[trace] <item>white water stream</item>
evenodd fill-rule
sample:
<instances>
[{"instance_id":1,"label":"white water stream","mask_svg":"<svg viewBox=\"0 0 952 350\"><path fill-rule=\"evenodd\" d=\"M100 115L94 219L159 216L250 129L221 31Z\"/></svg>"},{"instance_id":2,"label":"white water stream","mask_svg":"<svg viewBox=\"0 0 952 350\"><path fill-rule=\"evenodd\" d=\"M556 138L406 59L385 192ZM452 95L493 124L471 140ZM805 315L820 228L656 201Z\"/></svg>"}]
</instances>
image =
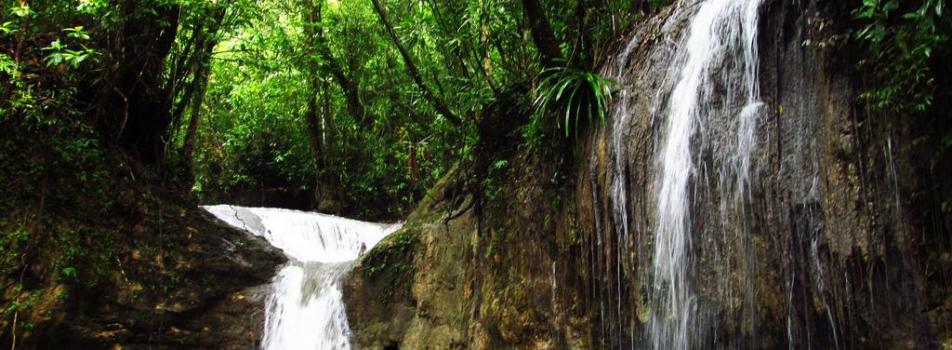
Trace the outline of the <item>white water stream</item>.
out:
<instances>
[{"instance_id":1,"label":"white water stream","mask_svg":"<svg viewBox=\"0 0 952 350\"><path fill-rule=\"evenodd\" d=\"M209 212L230 225L247 230L264 238L274 246L283 250L290 261L280 269L273 281L266 302L266 316L262 349L269 350L344 350L352 348L349 341L350 333L341 291L340 280L350 269L353 261L389 234L399 229L400 225L389 225L364 222L323 214L282 209L266 208L247 208L227 205L205 206Z\"/></svg>"}]
</instances>

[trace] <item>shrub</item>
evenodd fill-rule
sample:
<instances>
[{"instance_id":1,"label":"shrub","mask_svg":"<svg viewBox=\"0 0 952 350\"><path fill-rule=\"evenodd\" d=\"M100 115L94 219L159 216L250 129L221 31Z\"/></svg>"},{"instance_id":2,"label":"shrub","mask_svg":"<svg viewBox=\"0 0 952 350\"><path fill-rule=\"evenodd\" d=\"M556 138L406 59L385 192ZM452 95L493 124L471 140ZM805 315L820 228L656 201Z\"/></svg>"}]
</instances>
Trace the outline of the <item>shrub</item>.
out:
<instances>
[{"instance_id":1,"label":"shrub","mask_svg":"<svg viewBox=\"0 0 952 350\"><path fill-rule=\"evenodd\" d=\"M596 119L603 123L605 119L605 111L611 96L610 87L613 81L596 73L570 68L555 68L543 71L543 77L536 91L535 112L525 134L531 138L535 135L542 135L540 131L546 117L551 113L555 116L558 127L562 130L566 139L577 135L582 127L594 125Z\"/></svg>"}]
</instances>

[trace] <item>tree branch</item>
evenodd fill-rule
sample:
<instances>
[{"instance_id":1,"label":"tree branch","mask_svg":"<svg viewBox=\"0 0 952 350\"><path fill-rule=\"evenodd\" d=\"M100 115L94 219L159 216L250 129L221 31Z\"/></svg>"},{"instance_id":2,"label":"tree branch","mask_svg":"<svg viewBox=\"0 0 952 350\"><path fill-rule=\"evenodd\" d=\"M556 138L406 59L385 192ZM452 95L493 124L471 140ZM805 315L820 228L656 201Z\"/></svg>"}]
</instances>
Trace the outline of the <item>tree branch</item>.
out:
<instances>
[{"instance_id":1,"label":"tree branch","mask_svg":"<svg viewBox=\"0 0 952 350\"><path fill-rule=\"evenodd\" d=\"M441 99L434 95L430 88L425 84L419 71L413 62L412 58L401 42L388 18L384 9L378 0L371 0L378 15L385 26L388 33L401 55L405 64L408 73L418 86L423 93L426 99L430 101L438 112L441 114L454 125L461 125L461 119L452 112Z\"/></svg>"}]
</instances>

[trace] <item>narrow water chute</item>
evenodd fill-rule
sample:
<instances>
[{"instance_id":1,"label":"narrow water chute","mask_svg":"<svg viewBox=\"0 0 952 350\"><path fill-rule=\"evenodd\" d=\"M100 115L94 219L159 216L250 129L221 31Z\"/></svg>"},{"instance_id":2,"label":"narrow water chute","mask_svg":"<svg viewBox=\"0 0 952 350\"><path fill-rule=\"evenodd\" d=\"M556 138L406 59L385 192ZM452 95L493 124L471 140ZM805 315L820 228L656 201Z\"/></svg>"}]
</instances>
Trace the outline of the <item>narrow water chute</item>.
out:
<instances>
[{"instance_id":1,"label":"narrow water chute","mask_svg":"<svg viewBox=\"0 0 952 350\"><path fill-rule=\"evenodd\" d=\"M349 340L350 332L343 302L340 280L350 269L354 260L400 226L364 222L323 214L272 208L248 208L226 205L204 207L209 212L230 225L244 229L269 241L274 246L283 250L289 259L289 263L282 267L273 280L266 302L264 333L261 348L267 350L314 350L346 350L352 348Z\"/></svg>"}]
</instances>

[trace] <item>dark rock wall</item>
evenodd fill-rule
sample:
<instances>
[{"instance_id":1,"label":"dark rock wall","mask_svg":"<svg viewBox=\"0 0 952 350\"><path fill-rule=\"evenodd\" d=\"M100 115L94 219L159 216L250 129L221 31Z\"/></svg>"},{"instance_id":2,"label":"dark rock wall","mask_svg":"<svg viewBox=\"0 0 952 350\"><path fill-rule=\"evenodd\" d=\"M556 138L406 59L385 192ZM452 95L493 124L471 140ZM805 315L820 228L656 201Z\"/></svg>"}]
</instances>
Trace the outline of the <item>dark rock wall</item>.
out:
<instances>
[{"instance_id":1,"label":"dark rock wall","mask_svg":"<svg viewBox=\"0 0 952 350\"><path fill-rule=\"evenodd\" d=\"M92 283L90 270L81 269L76 280L53 279L25 283L28 292L40 295L27 314L20 315L16 349L250 349L258 347L262 335L266 289L278 266L285 261L284 255L261 238L233 229L199 208L179 194L155 187L117 183L116 221L104 221L99 217L88 217L78 221L69 221L50 213L49 220L63 220L63 225L79 223L84 230L115 230L119 233L113 258L102 265L93 267L101 270L102 279ZM5 332L14 326L4 321L0 345L11 348L12 337ZM23 274L31 276L44 276L46 265L34 264ZM7 291L5 299L15 295Z\"/></svg>"}]
</instances>

